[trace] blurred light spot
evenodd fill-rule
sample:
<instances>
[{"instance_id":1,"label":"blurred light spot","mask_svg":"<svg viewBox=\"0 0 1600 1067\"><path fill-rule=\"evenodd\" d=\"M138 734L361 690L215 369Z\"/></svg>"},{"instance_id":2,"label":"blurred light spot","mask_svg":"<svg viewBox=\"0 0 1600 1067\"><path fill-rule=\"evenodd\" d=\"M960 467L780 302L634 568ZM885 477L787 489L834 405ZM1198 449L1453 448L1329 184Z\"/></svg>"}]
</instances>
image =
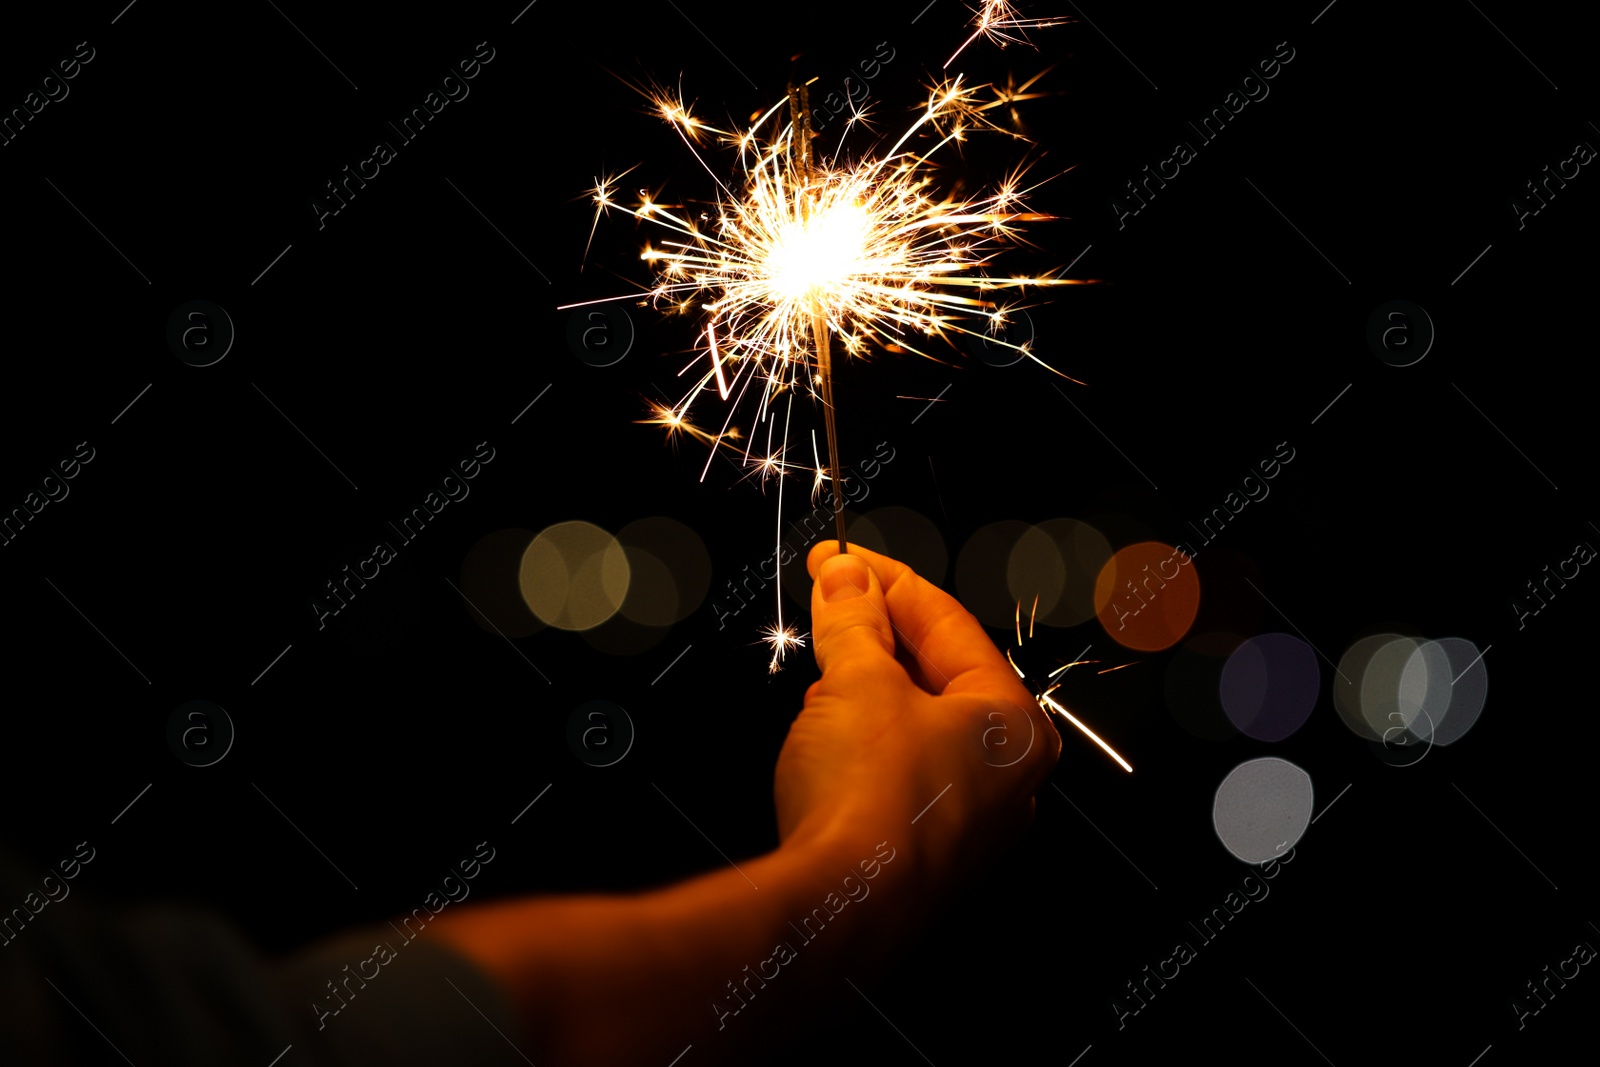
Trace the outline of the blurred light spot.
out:
<instances>
[{"instance_id":1,"label":"blurred light spot","mask_svg":"<svg viewBox=\"0 0 1600 1067\"><path fill-rule=\"evenodd\" d=\"M1371 651L1359 680L1358 697L1360 713L1379 738L1394 743L1400 732L1410 729L1422 710L1421 703L1408 698L1402 691L1402 678L1408 662L1423 642L1416 637L1395 636ZM1425 718L1418 728L1430 732Z\"/></svg>"},{"instance_id":2,"label":"blurred light spot","mask_svg":"<svg viewBox=\"0 0 1600 1067\"><path fill-rule=\"evenodd\" d=\"M1213 821L1218 837L1231 854L1246 863L1263 864L1278 857L1297 844L1310 822L1314 798L1310 776L1296 765L1275 757L1265 757L1242 763L1231 771L1218 788L1214 802Z\"/></svg>"},{"instance_id":3,"label":"blurred light spot","mask_svg":"<svg viewBox=\"0 0 1600 1067\"><path fill-rule=\"evenodd\" d=\"M1225 713L1219 699L1221 673L1224 665L1223 660L1178 648L1168 665L1165 681L1166 703L1173 716L1188 733L1205 740L1220 741L1237 735L1237 730Z\"/></svg>"},{"instance_id":4,"label":"blurred light spot","mask_svg":"<svg viewBox=\"0 0 1600 1067\"><path fill-rule=\"evenodd\" d=\"M1385 722L1382 728L1375 728L1366 713L1363 702L1364 680L1368 666L1378 651L1393 641L1406 639L1396 633L1379 633L1359 639L1347 648L1341 657L1331 684L1335 707L1346 726L1359 736L1372 741L1382 741L1385 729L1392 724Z\"/></svg>"},{"instance_id":5,"label":"blurred light spot","mask_svg":"<svg viewBox=\"0 0 1600 1067\"><path fill-rule=\"evenodd\" d=\"M1432 742L1441 745L1451 744L1465 734L1476 722L1486 702L1488 685L1487 670L1482 652L1469 640L1451 637L1430 641L1420 646L1402 674L1401 690L1425 709L1432 720Z\"/></svg>"},{"instance_id":6,"label":"blurred light spot","mask_svg":"<svg viewBox=\"0 0 1600 1067\"><path fill-rule=\"evenodd\" d=\"M1375 647L1366 661L1358 692L1359 708L1367 724L1379 733L1378 757L1392 766L1407 766L1419 761L1433 744L1448 744L1462 737L1476 722L1487 698L1487 672L1480 652L1474 643L1457 637L1434 640L1395 638Z\"/></svg>"},{"instance_id":7,"label":"blurred light spot","mask_svg":"<svg viewBox=\"0 0 1600 1067\"><path fill-rule=\"evenodd\" d=\"M1316 703L1321 680L1315 649L1300 639L1280 632L1256 636L1238 645L1221 672L1219 697L1230 721L1244 734L1259 741L1274 742L1288 738L1307 721Z\"/></svg>"},{"instance_id":8,"label":"blurred light spot","mask_svg":"<svg viewBox=\"0 0 1600 1067\"><path fill-rule=\"evenodd\" d=\"M519 577L522 595L531 611L548 625L579 632L600 625L618 611L626 596L630 582L630 570L626 551L616 538L599 527L581 520L554 524L535 537L523 554Z\"/></svg>"},{"instance_id":9,"label":"blurred light spot","mask_svg":"<svg viewBox=\"0 0 1600 1067\"><path fill-rule=\"evenodd\" d=\"M519 574L524 553L536 536L532 530L515 528L497 531L484 536L469 549L461 565L459 585L462 605L476 624L487 632L513 638L528 636L544 628L544 624L530 609L520 593Z\"/></svg>"},{"instance_id":10,"label":"blurred light spot","mask_svg":"<svg viewBox=\"0 0 1600 1067\"><path fill-rule=\"evenodd\" d=\"M1182 639L1194 621L1200 604L1200 583L1194 563L1178 549L1158 541L1142 541L1116 551L1097 576L1094 592L1096 613L1109 636L1126 647L1144 651L1165 650Z\"/></svg>"},{"instance_id":11,"label":"blurred light spot","mask_svg":"<svg viewBox=\"0 0 1600 1067\"><path fill-rule=\"evenodd\" d=\"M893 505L878 508L864 514L847 528L847 537L867 548L902 562L931 584L942 586L948 567L949 554L939 527L930 519L913 509Z\"/></svg>"},{"instance_id":12,"label":"blurred light spot","mask_svg":"<svg viewBox=\"0 0 1600 1067\"><path fill-rule=\"evenodd\" d=\"M1095 616L1094 588L1098 575L1112 555L1111 543L1094 525L1071 518L1059 518L1044 522L1033 528L1053 542L1063 570L1059 593L1047 609L1045 598L1041 597L1038 621L1052 627L1068 627L1080 625Z\"/></svg>"},{"instance_id":13,"label":"blurred light spot","mask_svg":"<svg viewBox=\"0 0 1600 1067\"><path fill-rule=\"evenodd\" d=\"M627 594L619 610L622 617L645 626L656 627L668 627L678 619L679 595L671 568L652 553L642 548L624 545L630 576Z\"/></svg>"},{"instance_id":14,"label":"blurred light spot","mask_svg":"<svg viewBox=\"0 0 1600 1067\"><path fill-rule=\"evenodd\" d=\"M1444 720L1449 710L1452 672L1447 651L1436 641L1424 641L1417 646L1401 670L1398 686L1401 702L1418 708L1421 712L1413 724L1414 729L1425 732L1427 739L1436 742L1436 729Z\"/></svg>"},{"instance_id":15,"label":"blurred light spot","mask_svg":"<svg viewBox=\"0 0 1600 1067\"><path fill-rule=\"evenodd\" d=\"M1011 553L1018 542L1031 528L1028 524L1014 520L1003 520L982 526L966 542L957 558L955 577L958 599L975 617L988 626L1006 629L1014 628L1018 598L1011 593L1008 576Z\"/></svg>"},{"instance_id":16,"label":"blurred light spot","mask_svg":"<svg viewBox=\"0 0 1600 1067\"><path fill-rule=\"evenodd\" d=\"M630 523L618 532L617 539L627 554L630 576L627 594L619 610L624 618L645 626L666 627L680 621L699 609L705 598L711 580L711 563L703 541L695 530L680 522L666 517L650 517Z\"/></svg>"},{"instance_id":17,"label":"blurred light spot","mask_svg":"<svg viewBox=\"0 0 1600 1067\"><path fill-rule=\"evenodd\" d=\"M1053 538L1038 526L1032 526L1022 533L1008 555L1006 574L1007 587L1012 603L1020 602L1025 617L1036 603L1038 613L1046 614L1054 610L1059 602L1065 586L1066 566L1060 549Z\"/></svg>"}]
</instances>

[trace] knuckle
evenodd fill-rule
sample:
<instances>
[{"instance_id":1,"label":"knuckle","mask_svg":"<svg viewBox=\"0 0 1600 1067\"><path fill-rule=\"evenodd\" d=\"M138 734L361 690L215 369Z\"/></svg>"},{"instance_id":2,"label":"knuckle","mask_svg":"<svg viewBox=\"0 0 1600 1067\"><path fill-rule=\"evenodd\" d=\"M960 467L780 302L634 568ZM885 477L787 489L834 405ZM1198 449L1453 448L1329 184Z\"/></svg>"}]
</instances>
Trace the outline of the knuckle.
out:
<instances>
[{"instance_id":1,"label":"knuckle","mask_svg":"<svg viewBox=\"0 0 1600 1067\"><path fill-rule=\"evenodd\" d=\"M851 617L837 620L825 630L818 642L831 652L831 658L840 658L841 651L847 655L858 654L862 648L876 648L892 657L894 650L894 641L888 630L886 621L880 616L860 612Z\"/></svg>"}]
</instances>

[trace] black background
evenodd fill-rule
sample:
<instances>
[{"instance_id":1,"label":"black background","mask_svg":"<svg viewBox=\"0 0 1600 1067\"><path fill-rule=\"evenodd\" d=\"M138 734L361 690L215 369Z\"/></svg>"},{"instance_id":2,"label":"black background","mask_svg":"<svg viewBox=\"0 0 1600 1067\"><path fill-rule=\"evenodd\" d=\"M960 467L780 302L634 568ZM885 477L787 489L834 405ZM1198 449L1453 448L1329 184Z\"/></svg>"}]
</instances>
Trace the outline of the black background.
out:
<instances>
[{"instance_id":1,"label":"black background","mask_svg":"<svg viewBox=\"0 0 1600 1067\"><path fill-rule=\"evenodd\" d=\"M490 531L583 519L613 530L646 515L677 517L705 539L717 588L770 549L776 498L704 452L639 424L646 398L677 397L692 324L636 308L634 349L612 368L586 366L567 346L565 302L616 295L648 281L634 219L603 219L581 276L594 175L641 164L623 185L703 198L710 178L622 79L678 83L709 122L766 108L793 74L835 85L883 40L896 54L871 86L889 130L968 31L957 2L796 7L780 31L746 5L693 2L610 10L550 3L324 11L139 1L12 27L0 44L6 110L84 39L97 56L0 154L7 268L1 507L10 510L81 440L95 459L0 554L6 608L5 840L45 866L87 838L101 853L77 887L116 898L185 898L221 909L269 951L411 907L479 839L500 850L479 894L644 887L720 865L773 847L772 762L815 670L806 652L769 677L754 610L720 629L709 604L632 657L548 629L509 644L475 624L454 589L467 549ZM1449 1064L1545 1061L1597 1003L1588 968L1520 1032L1509 1002L1595 929L1588 670L1596 591L1586 569L1520 629L1511 598L1596 532L1587 368L1596 182L1586 168L1520 229L1510 201L1596 131L1590 47L1565 9L1339 3L1104 8L1003 51L976 41L957 63L981 82L1055 66L1022 112L1045 185L1019 270L1065 266L1102 284L1059 289L1034 313L1040 355L1086 385L1061 384L1040 367L876 354L840 371L840 431L847 462L891 442L871 503L913 507L938 522L951 555L986 522L1115 515L1113 540L1178 539L1282 440L1297 457L1207 552L1247 556L1270 599L1255 628L1304 634L1327 657L1383 627L1470 639L1489 651L1490 701L1474 732L1408 768L1388 766L1333 711L1329 662L1313 719L1286 742L1204 741L1181 728L1165 705L1166 652L1073 690L1073 701L1138 768L1131 777L1071 736L1030 837L935 927L853 1015L821 1014L779 1059L896 1063L1084 1057L1084 1065L1220 1049L1302 1064L1420 1057ZM1250 872L1218 843L1209 815L1216 784L1240 761L1274 753L1311 773L1320 816L1263 899L1119 1031L1111 1000ZM401 557L320 631L310 599L483 440L496 458ZM309 203L482 40L496 57L439 118L321 229ZM1284 40L1295 54L1256 101L1121 228L1109 201ZM197 770L166 748L166 717L197 697L225 706L239 733L225 761ZM567 715L591 698L626 707L639 733L624 762L595 770L566 747ZM196 369L166 346L167 316L191 298L225 306L238 336L224 361ZM1424 306L1438 337L1421 363L1391 367L1365 341L1369 313L1393 298ZM974 183L1002 174L1023 147L997 137L971 143L961 175ZM1125 660L1096 624L1042 636L1063 659L1085 646Z\"/></svg>"}]
</instances>

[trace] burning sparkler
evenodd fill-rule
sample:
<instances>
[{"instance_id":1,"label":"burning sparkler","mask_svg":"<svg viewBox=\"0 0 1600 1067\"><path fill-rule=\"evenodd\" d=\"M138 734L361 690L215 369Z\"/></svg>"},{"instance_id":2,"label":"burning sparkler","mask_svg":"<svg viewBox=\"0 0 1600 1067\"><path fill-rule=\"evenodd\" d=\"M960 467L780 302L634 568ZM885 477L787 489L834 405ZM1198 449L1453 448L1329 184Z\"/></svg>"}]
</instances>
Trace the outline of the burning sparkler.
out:
<instances>
[{"instance_id":1,"label":"burning sparkler","mask_svg":"<svg viewBox=\"0 0 1600 1067\"><path fill-rule=\"evenodd\" d=\"M932 87L918 117L882 154L855 159L822 156L812 143L806 86L797 86L739 133L718 129L696 117L680 95L656 88L645 94L716 184L718 193L711 213L664 205L642 191L638 207L626 208L616 200L616 175L597 180L592 197L598 218L614 207L664 230L660 248L647 245L643 256L661 275L647 294L655 305L705 313L694 357L680 375L698 366L699 379L679 403L656 407L648 421L708 442L710 458L741 436L732 414L751 393L759 397L757 421L769 421L768 455L751 460L754 432L743 448L743 462L778 480L781 536L782 479L787 473L788 414L795 391L809 392L823 403L830 467L816 467L816 487L829 483L841 552L847 551L833 389L835 339L845 355L862 356L874 347L934 357L917 345L961 332L1015 349L1054 373L1075 381L1036 357L1027 341L1015 346L994 335L1020 305L993 300L995 290L1087 283L1055 276L995 276L987 269L1002 247L1021 242L1019 224L1051 217L1026 210L1025 167L1018 167L993 192L970 198L934 194L931 156L978 127L1000 128L984 112L1027 97L1032 82L998 91L990 102L957 77ZM737 151L743 175L732 186L721 179L696 146L709 137ZM713 387L723 401L733 400L720 429L713 432L690 425L689 408ZM780 594L778 622L764 637L774 651L771 670L802 640L783 620ZM769 417L776 401L786 395L784 436L773 452ZM1003 41L1010 17L1001 11L979 29Z\"/></svg>"},{"instance_id":2,"label":"burning sparkler","mask_svg":"<svg viewBox=\"0 0 1600 1067\"><path fill-rule=\"evenodd\" d=\"M1041 708L1049 715L1053 714L1064 719L1098 746L1128 772L1132 773L1132 767L1111 747L1052 696L1062 683L1055 680L1071 668L1101 662L1097 660L1077 660L1059 665L1047 673L1025 669L1017 663L1018 656L1023 654L1024 641L1020 621L1020 599L1017 606L1016 623L1017 644L1014 649L1007 650L1006 657L1019 677L1034 695ZM1028 638L1032 640L1038 600L1036 596L1029 622ZM1102 674L1121 669L1132 664L1122 664L1096 672Z\"/></svg>"},{"instance_id":3,"label":"burning sparkler","mask_svg":"<svg viewBox=\"0 0 1600 1067\"><path fill-rule=\"evenodd\" d=\"M974 32L962 44L944 65L946 69L963 50L980 36L989 39L1002 48L1011 43L1031 44L1020 31L1031 28L1044 28L1062 24L1068 20L1061 18L1029 19L1020 17L1015 5L1005 0L983 0L979 8L974 9L975 17L972 22L975 27Z\"/></svg>"}]
</instances>

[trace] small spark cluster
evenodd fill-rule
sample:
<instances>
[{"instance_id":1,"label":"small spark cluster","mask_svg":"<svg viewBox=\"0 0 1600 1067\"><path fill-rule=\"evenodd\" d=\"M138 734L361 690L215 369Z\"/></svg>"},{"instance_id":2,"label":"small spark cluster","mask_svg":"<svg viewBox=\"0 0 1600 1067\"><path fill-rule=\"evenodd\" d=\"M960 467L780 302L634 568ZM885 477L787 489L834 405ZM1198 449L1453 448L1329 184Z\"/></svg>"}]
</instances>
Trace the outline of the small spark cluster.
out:
<instances>
[{"instance_id":1,"label":"small spark cluster","mask_svg":"<svg viewBox=\"0 0 1600 1067\"><path fill-rule=\"evenodd\" d=\"M986 38L1001 48L1013 43L1031 44L1026 38L1022 31L1033 28L1045 28L1062 24L1068 20L1061 18L1030 19L1021 17L1015 5L1007 0L983 0L980 6L974 9L974 32L962 44L944 65L946 69L967 46L980 37Z\"/></svg>"},{"instance_id":2,"label":"small spark cluster","mask_svg":"<svg viewBox=\"0 0 1600 1067\"><path fill-rule=\"evenodd\" d=\"M1016 646L1006 652L1007 660L1047 715L1053 714L1064 719L1081 732L1131 774L1133 769L1121 756L1053 696L1063 683L1056 680L1071 668L1101 662L1097 660L1077 660L1061 664L1048 671L1026 669L1018 663L1018 658L1023 655L1024 641L1020 619L1021 603L1019 599L1016 616ZM1030 617L1027 637L1032 640L1037 606L1036 597ZM1122 664L1100 670L1097 674L1105 674L1133 664Z\"/></svg>"}]
</instances>

